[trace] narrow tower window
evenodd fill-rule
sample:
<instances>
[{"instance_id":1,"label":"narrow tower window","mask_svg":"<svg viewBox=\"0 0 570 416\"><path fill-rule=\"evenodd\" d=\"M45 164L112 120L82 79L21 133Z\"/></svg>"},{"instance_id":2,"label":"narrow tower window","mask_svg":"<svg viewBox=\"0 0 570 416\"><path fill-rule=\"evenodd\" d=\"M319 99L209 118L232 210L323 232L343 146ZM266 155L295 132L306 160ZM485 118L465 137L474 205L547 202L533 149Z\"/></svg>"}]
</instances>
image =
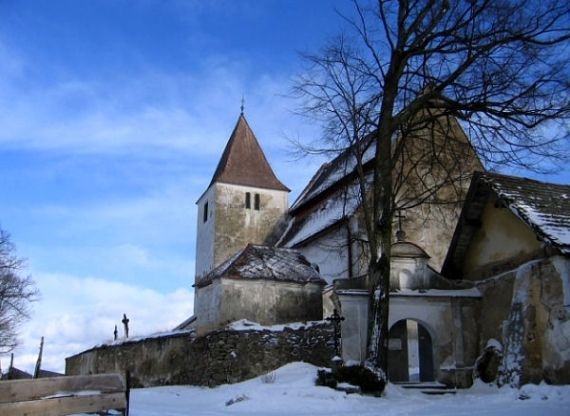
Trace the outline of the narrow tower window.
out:
<instances>
[{"instance_id":1,"label":"narrow tower window","mask_svg":"<svg viewBox=\"0 0 570 416\"><path fill-rule=\"evenodd\" d=\"M206 201L203 208L203 222L206 222L208 218L208 202Z\"/></svg>"},{"instance_id":2,"label":"narrow tower window","mask_svg":"<svg viewBox=\"0 0 570 416\"><path fill-rule=\"evenodd\" d=\"M254 197L254 209L256 210L260 210L260 195L256 193Z\"/></svg>"},{"instance_id":3,"label":"narrow tower window","mask_svg":"<svg viewBox=\"0 0 570 416\"><path fill-rule=\"evenodd\" d=\"M246 192L245 195L245 208L247 209L251 209L251 194L250 192Z\"/></svg>"}]
</instances>

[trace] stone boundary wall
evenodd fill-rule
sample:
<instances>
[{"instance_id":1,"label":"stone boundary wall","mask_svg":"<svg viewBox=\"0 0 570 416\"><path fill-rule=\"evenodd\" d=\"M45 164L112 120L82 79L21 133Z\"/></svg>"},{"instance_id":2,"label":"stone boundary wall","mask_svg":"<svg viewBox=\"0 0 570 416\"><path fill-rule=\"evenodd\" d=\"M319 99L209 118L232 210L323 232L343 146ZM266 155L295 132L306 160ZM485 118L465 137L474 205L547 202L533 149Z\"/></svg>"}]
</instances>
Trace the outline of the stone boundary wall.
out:
<instances>
[{"instance_id":1,"label":"stone boundary wall","mask_svg":"<svg viewBox=\"0 0 570 416\"><path fill-rule=\"evenodd\" d=\"M178 384L214 386L226 383L235 383L267 373L290 362L303 361L319 366L330 366L330 361L334 354L334 341L332 324L320 322L294 329L286 327L279 331L267 329L227 330L214 331L196 338L191 332L177 333L156 337L124 342L120 344L99 346L66 359L66 375L81 375L107 373L121 373L130 372L133 387L143 387Z\"/></svg>"}]
</instances>

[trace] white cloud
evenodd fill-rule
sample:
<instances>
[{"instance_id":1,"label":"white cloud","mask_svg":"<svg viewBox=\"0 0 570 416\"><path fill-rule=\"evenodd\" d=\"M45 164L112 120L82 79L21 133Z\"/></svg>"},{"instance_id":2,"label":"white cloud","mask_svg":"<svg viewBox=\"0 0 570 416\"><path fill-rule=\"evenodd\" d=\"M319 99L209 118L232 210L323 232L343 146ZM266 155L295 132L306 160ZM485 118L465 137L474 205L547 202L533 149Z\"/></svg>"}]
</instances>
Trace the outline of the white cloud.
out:
<instances>
[{"instance_id":1,"label":"white cloud","mask_svg":"<svg viewBox=\"0 0 570 416\"><path fill-rule=\"evenodd\" d=\"M130 319L130 336L140 336L162 331L170 330L193 313L193 293L186 289L180 289L167 293L163 293L137 286L90 277L78 277L63 275L46 274L35 276L43 299L34 305L34 315L32 320L24 326L21 335L22 346L15 351L15 366L33 372L41 336L45 337L43 364L42 368L57 371L64 371L65 357L76 354L95 345L112 339L114 325L118 325L120 336L123 332L121 321L124 312ZM7 357L2 357L3 368L7 369L8 361Z\"/></svg>"},{"instance_id":2,"label":"white cloud","mask_svg":"<svg viewBox=\"0 0 570 416\"><path fill-rule=\"evenodd\" d=\"M242 56L212 52L188 68L188 72L164 72L142 57L139 63L104 79L82 78L72 71L67 78L53 68L42 68L42 77L28 76L33 63L0 40L0 145L3 150L21 150L24 155L50 155L34 166L34 158L13 175L24 176L30 181L11 180L38 198L13 199L2 211L4 224L13 234L23 256L28 257L43 297L35 307L35 315L22 331L23 347L16 352L16 366L31 370L35 362L40 336L46 336L44 362L47 369L62 370L64 358L112 337L113 329L125 312L129 315L133 336L171 328L193 312L191 290L173 288L192 284L195 232L195 201L206 188L238 115L241 97L245 96L246 115L277 174L284 183L298 192L313 171L306 163L295 166L285 163L286 137L313 135L315 128L292 119L290 100L284 97L290 85L289 73L262 74L255 63Z\"/></svg>"},{"instance_id":3,"label":"white cloud","mask_svg":"<svg viewBox=\"0 0 570 416\"><path fill-rule=\"evenodd\" d=\"M128 77L118 76L113 79L96 80L76 79L55 80L50 85L31 85L6 78L0 81L0 103L6 104L0 116L0 142L6 147L59 151L78 154L131 154L135 148L137 154L183 152L196 157L202 155L217 156L225 143L237 116L242 95L246 96L246 111L250 109L259 123L269 126L281 125L284 118L291 117L283 109L289 83L287 74L264 75L250 79L253 68L245 62L231 61L224 57L205 57L200 69L190 76L176 73L160 73L148 68L139 68L140 72ZM280 137L273 137L266 140L283 139ZM11 71L18 70L14 63Z\"/></svg>"}]
</instances>

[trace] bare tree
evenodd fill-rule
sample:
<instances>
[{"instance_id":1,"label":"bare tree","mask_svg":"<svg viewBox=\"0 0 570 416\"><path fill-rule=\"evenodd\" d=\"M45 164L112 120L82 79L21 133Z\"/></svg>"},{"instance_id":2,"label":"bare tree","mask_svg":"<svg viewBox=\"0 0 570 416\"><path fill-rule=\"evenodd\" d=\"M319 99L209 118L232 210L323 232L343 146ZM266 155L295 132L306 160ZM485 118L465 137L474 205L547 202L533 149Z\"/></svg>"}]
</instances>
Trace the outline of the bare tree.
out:
<instances>
[{"instance_id":1,"label":"bare tree","mask_svg":"<svg viewBox=\"0 0 570 416\"><path fill-rule=\"evenodd\" d=\"M564 157L562 144L568 140L570 36L570 4L565 0L380 0L355 3L355 18L346 18L352 31L332 41L319 54L308 56L309 68L298 80L295 90L304 100L302 111L321 120L325 126L323 140L309 151L346 153L353 157L369 260L367 281L370 298L367 362L386 378L390 261L390 248L393 241L393 216L399 209L444 204L461 198L462 186L475 166L464 166L465 152L475 152L487 168L510 166L539 169L542 161Z\"/></svg>"},{"instance_id":2,"label":"bare tree","mask_svg":"<svg viewBox=\"0 0 570 416\"><path fill-rule=\"evenodd\" d=\"M0 353L4 353L9 352L15 348L17 344L17 331L20 324L29 317L29 306L31 302L37 299L38 293L32 280L29 276L22 275L23 264L23 260L15 255L15 248L11 241L8 233L0 228Z\"/></svg>"}]
</instances>

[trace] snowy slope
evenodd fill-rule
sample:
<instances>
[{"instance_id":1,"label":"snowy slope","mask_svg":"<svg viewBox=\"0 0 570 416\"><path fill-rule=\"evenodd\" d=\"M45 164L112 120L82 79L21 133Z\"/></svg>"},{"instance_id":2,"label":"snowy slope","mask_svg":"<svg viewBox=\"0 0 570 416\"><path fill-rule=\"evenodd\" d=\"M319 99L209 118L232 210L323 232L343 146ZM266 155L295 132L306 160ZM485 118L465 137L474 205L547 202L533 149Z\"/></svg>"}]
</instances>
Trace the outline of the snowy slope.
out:
<instances>
[{"instance_id":1,"label":"snowy slope","mask_svg":"<svg viewBox=\"0 0 570 416\"><path fill-rule=\"evenodd\" d=\"M347 394L324 387L316 387L313 382L317 368L305 363L293 363L276 370L273 382L264 382L263 377L232 385L225 385L214 388L183 386L136 389L131 392L131 416L234 415L266 415L270 416L309 415L343 416L350 415L378 415L387 416L420 414L424 416L499 415L516 416L531 415L566 416L570 414L570 386L555 387L551 386L524 386L520 391L508 388L499 389L483 385L464 391L458 391L457 395L429 396L417 392L405 391L399 387L390 384L385 398L378 398Z\"/></svg>"}]
</instances>

